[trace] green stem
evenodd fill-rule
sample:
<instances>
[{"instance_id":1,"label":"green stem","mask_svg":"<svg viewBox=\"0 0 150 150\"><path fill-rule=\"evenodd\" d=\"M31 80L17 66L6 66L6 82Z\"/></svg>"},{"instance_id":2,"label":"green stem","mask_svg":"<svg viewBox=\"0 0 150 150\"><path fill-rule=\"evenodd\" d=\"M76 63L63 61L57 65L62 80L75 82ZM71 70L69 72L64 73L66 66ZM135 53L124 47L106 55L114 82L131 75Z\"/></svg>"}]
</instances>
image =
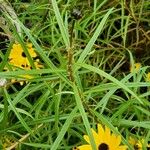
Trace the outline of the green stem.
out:
<instances>
[{"instance_id":1,"label":"green stem","mask_svg":"<svg viewBox=\"0 0 150 150\"><path fill-rule=\"evenodd\" d=\"M73 20L71 29L70 40L70 48L68 50L68 72L69 78L73 83L74 81L73 72L72 68L73 56L73 31L75 23L75 20Z\"/></svg>"},{"instance_id":2,"label":"green stem","mask_svg":"<svg viewBox=\"0 0 150 150\"><path fill-rule=\"evenodd\" d=\"M5 97L5 94L4 94L4 109L3 109L3 118L1 124L0 124L0 131L1 129L5 129L7 127L7 122L8 122L8 103L6 97ZM4 91L4 89L5 87L2 88L2 91ZM3 93L5 93L3 92Z\"/></svg>"}]
</instances>

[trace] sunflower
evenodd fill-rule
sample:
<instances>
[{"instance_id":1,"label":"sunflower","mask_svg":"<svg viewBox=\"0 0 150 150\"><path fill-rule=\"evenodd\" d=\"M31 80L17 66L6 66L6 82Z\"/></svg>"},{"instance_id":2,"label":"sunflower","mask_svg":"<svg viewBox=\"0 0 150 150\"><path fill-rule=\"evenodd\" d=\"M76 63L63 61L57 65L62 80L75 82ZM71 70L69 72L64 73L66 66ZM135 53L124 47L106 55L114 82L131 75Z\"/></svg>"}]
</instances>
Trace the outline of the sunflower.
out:
<instances>
[{"instance_id":1,"label":"sunflower","mask_svg":"<svg viewBox=\"0 0 150 150\"><path fill-rule=\"evenodd\" d=\"M141 63L136 63L132 66L130 66L130 72L138 72L139 71L141 67Z\"/></svg>"},{"instance_id":2,"label":"sunflower","mask_svg":"<svg viewBox=\"0 0 150 150\"><path fill-rule=\"evenodd\" d=\"M25 69L31 67L28 59L25 54L21 45L22 44L17 43L19 44L13 44L13 46L10 53L9 58L9 63L16 67L22 68ZM26 44L29 53L32 58L36 58L37 56L37 55L34 50L32 46L32 43L27 43L27 46Z\"/></svg>"},{"instance_id":3,"label":"sunflower","mask_svg":"<svg viewBox=\"0 0 150 150\"><path fill-rule=\"evenodd\" d=\"M129 143L133 146L135 150L143 150L143 145L145 141L143 140L145 139L138 140L131 137L129 137ZM150 149L150 144L148 144L146 145L147 149Z\"/></svg>"},{"instance_id":4,"label":"sunflower","mask_svg":"<svg viewBox=\"0 0 150 150\"><path fill-rule=\"evenodd\" d=\"M31 70L31 68L32 68L28 59L25 54L21 45L22 44L16 43L18 44L13 44L9 57L9 62L12 66L13 64L13 70L16 70L18 68L25 70ZM27 43L26 46L31 57L33 58L35 67L37 69L43 68L43 65L40 64L40 60L35 58L37 57L37 54L35 52L33 46L32 48L32 43ZM20 77L25 79L25 80L33 78L32 76L28 75L20 75ZM20 85L23 85L24 82L28 82L26 81L19 81ZM12 78L11 83L13 83L17 82L14 78L13 80ZM8 70L7 67L6 70Z\"/></svg>"},{"instance_id":5,"label":"sunflower","mask_svg":"<svg viewBox=\"0 0 150 150\"><path fill-rule=\"evenodd\" d=\"M121 143L121 136L119 135L115 135L113 132L112 134L110 130L106 125L104 129L102 126L103 125L98 124L98 133L96 133L92 128L91 130L96 144L97 150L126 150L127 148L128 147L124 145L120 145ZM86 140L88 144L87 144L80 146L74 148L74 150L92 150L92 148L89 137L87 136L89 135L85 135L83 136L85 140Z\"/></svg>"}]
</instances>

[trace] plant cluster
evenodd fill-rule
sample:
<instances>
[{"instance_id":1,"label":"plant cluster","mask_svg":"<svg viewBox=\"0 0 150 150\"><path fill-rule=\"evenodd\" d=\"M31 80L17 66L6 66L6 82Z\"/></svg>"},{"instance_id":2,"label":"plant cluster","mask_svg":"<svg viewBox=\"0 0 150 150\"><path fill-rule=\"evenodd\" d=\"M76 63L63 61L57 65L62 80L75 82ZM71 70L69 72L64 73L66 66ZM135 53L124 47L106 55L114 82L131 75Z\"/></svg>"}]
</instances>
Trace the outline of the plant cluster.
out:
<instances>
[{"instance_id":1,"label":"plant cluster","mask_svg":"<svg viewBox=\"0 0 150 150\"><path fill-rule=\"evenodd\" d=\"M70 150L142 150L150 149L150 91L150 72L149 65L150 53L149 49L150 45L150 2L142 0L114 0L110 1L106 0L97 1L85 0L81 1L77 0L55 1L57 0L25 0L1 0L0 3L0 100L0 149L19 150L33 149Z\"/></svg>"}]
</instances>

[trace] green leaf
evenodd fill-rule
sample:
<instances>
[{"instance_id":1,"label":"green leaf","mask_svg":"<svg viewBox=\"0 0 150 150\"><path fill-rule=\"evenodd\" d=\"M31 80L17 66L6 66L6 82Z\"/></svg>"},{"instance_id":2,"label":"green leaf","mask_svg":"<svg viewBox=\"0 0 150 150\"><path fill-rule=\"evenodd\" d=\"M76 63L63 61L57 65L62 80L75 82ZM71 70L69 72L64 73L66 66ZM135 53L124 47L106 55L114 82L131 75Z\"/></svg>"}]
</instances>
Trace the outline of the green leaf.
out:
<instances>
[{"instance_id":1,"label":"green leaf","mask_svg":"<svg viewBox=\"0 0 150 150\"><path fill-rule=\"evenodd\" d=\"M123 83L119 81L115 78L105 72L104 71L90 65L88 65L84 63L80 64L82 63L79 64L78 62L76 65L87 69L100 75L106 78L115 83L117 83L115 84L119 86L128 92L134 97L142 104L143 104L143 103L139 97L131 90L124 84Z\"/></svg>"},{"instance_id":2,"label":"green leaf","mask_svg":"<svg viewBox=\"0 0 150 150\"><path fill-rule=\"evenodd\" d=\"M83 51L80 56L77 62L80 63L84 62L86 57L90 51L95 42L100 34L109 16L112 12L113 10L113 8L111 8L106 14L101 21L99 25L94 33L94 34Z\"/></svg>"}]
</instances>

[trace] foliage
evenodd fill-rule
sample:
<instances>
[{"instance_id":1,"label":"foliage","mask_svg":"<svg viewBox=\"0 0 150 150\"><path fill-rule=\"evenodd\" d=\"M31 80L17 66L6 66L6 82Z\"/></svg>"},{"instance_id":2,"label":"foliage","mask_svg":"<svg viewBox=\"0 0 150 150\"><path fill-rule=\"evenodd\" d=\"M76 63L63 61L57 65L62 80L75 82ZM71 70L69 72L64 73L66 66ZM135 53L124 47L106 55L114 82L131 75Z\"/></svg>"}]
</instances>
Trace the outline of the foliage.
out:
<instances>
[{"instance_id":1,"label":"foliage","mask_svg":"<svg viewBox=\"0 0 150 150\"><path fill-rule=\"evenodd\" d=\"M149 17L150 1L138 0L127 1L125 0L116 1L114 0L110 1L106 0L96 1L87 0L79 1L69 0L65 1L47 0L35 1L25 0L27 1L12 0L8 2L2 1L0 8L2 14L0 28L0 49L1 47L0 56L1 60L0 67L0 82L4 83L1 85L0 106L0 131L1 147L21 149L50 149L54 150L59 149L69 150L76 146L81 145L85 142L82 135L87 134L94 150L95 144L92 139L94 138L90 128L95 128L97 123L103 124L109 128L116 134L122 137L122 144L126 145L131 149L135 149L128 141L130 137L135 138L140 141L144 140L143 147L146 147L150 136L150 110L149 91L150 87L149 76L150 34L150 26ZM18 68L14 70L9 58L12 48L15 43L19 43L22 48L31 67L30 69ZM37 56L33 58L28 49L26 43L32 43ZM41 67L40 69L36 69L34 60L39 60ZM136 63L141 63L139 69L135 68ZM32 76L32 78L24 78L25 75ZM28 81L21 85L18 83L23 81ZM10 68L7 72L5 68ZM16 82L11 82L14 78ZM8 82L5 84L4 79Z\"/></svg>"}]
</instances>

